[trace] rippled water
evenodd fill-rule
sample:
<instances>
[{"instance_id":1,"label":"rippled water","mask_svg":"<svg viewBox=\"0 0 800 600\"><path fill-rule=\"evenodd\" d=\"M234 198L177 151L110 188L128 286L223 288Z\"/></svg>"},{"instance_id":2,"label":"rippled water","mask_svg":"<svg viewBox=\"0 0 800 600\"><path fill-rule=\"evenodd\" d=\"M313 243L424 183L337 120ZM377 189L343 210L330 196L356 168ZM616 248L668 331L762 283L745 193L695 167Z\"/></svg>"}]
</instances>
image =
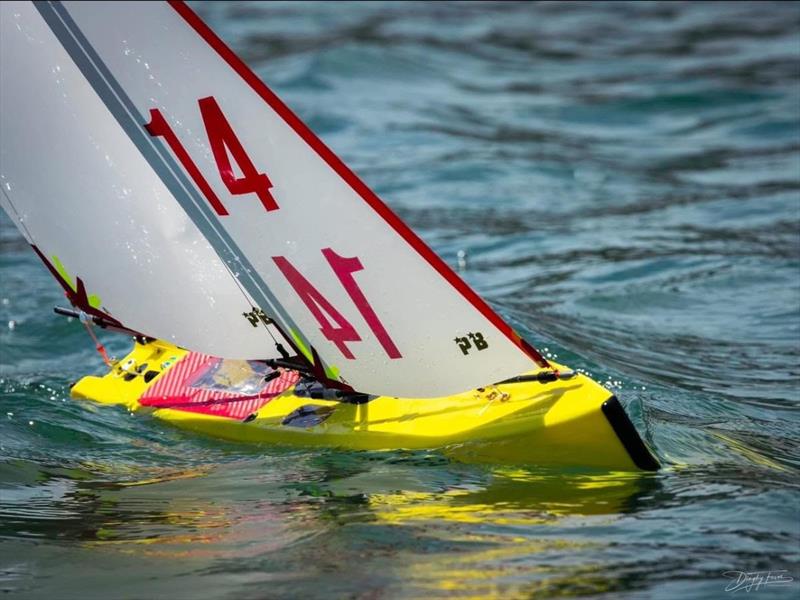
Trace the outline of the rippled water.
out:
<instances>
[{"instance_id":1,"label":"rippled water","mask_svg":"<svg viewBox=\"0 0 800 600\"><path fill-rule=\"evenodd\" d=\"M463 277L533 341L614 388L667 467L655 476L464 465L433 454L359 453L231 445L181 432L148 418L71 401L69 383L101 366L81 328L51 315L62 294L4 216L0 224L0 589L17 597L96 598L311 598L619 596L665 598L727 597L725 571L788 570L792 584L751 590L757 597L794 598L800 589L800 427L800 4L661 4L268 4L220 3L196 6L203 17L433 248L455 267L458 250L468 253ZM108 338L113 353L125 353L127 341Z\"/></svg>"}]
</instances>

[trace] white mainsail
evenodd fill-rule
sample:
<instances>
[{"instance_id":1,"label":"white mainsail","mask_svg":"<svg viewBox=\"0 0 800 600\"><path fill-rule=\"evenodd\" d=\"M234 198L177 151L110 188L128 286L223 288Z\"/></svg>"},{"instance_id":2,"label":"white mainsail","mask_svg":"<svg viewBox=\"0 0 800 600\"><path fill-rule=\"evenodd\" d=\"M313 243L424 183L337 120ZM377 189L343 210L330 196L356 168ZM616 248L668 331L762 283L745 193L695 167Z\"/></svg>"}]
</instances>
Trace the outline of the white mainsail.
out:
<instances>
[{"instance_id":1,"label":"white mainsail","mask_svg":"<svg viewBox=\"0 0 800 600\"><path fill-rule=\"evenodd\" d=\"M238 358L267 358L276 354L268 336L242 315L255 307L274 320L290 342L328 376L364 392L416 397L439 396L491 383L547 363L526 344L381 202L183 3L175 2L2 3L2 120L0 173L11 208L46 256L55 255L102 298L103 306L128 327L207 353Z\"/></svg>"}]
</instances>

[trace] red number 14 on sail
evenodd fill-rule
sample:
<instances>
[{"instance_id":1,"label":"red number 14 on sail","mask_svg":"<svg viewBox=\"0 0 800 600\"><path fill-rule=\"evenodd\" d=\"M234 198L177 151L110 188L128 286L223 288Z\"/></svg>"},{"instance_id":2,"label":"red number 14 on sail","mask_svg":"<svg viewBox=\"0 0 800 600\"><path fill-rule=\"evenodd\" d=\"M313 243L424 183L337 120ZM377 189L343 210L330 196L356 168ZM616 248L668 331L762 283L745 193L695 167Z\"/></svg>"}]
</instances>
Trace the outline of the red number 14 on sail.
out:
<instances>
[{"instance_id":1,"label":"red number 14 on sail","mask_svg":"<svg viewBox=\"0 0 800 600\"><path fill-rule=\"evenodd\" d=\"M277 210L279 207L270 192L272 184L265 173L259 173L248 156L214 97L211 96L198 100L200 111L221 179L232 195L255 193L267 211ZM153 137L163 137L171 149L218 215L224 216L230 213L220 200L186 150L159 109L150 109L151 121L144 127ZM242 177L236 177L229 156L232 156L242 173Z\"/></svg>"}]
</instances>

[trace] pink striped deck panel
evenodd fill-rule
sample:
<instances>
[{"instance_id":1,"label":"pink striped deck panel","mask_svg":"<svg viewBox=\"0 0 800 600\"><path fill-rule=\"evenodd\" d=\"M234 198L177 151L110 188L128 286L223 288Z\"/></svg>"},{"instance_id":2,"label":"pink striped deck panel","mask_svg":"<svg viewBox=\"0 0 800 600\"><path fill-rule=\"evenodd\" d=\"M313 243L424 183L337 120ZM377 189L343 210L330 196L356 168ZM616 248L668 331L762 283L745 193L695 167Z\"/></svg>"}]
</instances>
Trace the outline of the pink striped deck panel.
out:
<instances>
[{"instance_id":1,"label":"pink striped deck panel","mask_svg":"<svg viewBox=\"0 0 800 600\"><path fill-rule=\"evenodd\" d=\"M244 394L239 392L208 389L193 387L189 385L195 378L214 365L219 358L204 354L191 352L174 365L151 386L140 399L140 405L158 408L167 408L240 420L255 412L273 398L290 388L298 381L299 375L296 371L283 370L280 376L268 382L255 394Z\"/></svg>"}]
</instances>

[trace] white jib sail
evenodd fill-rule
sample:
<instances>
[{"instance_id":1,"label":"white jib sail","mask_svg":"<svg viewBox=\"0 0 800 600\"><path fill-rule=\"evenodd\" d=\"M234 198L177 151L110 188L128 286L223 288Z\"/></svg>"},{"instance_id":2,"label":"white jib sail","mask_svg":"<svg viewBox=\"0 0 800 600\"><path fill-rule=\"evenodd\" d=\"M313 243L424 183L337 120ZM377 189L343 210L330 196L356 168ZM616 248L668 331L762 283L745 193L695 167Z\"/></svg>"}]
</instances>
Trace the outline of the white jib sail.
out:
<instances>
[{"instance_id":1,"label":"white jib sail","mask_svg":"<svg viewBox=\"0 0 800 600\"><path fill-rule=\"evenodd\" d=\"M3 54L10 50L16 58L2 58L3 88L2 174L11 201L36 241L101 293L103 305L128 326L213 355L260 359L271 355L271 344L252 345L255 330L243 316L251 301L276 322L299 351L308 355L329 375L363 392L418 397L443 395L494 382L545 363L366 188L181 2L67 2L3 7ZM240 292L224 265L236 274Z\"/></svg>"}]
</instances>

